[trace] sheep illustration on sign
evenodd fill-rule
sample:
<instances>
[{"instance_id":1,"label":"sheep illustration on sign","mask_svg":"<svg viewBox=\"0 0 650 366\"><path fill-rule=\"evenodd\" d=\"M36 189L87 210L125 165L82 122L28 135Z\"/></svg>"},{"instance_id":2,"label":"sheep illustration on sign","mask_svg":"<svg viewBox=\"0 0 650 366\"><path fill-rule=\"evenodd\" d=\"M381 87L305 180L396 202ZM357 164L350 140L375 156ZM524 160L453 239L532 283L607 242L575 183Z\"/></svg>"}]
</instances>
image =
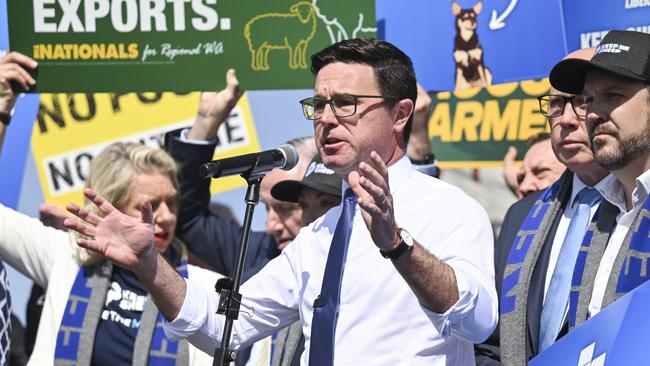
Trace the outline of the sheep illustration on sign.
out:
<instances>
[{"instance_id":1,"label":"sheep illustration on sign","mask_svg":"<svg viewBox=\"0 0 650 366\"><path fill-rule=\"evenodd\" d=\"M303 1L291 6L290 13L269 13L257 15L247 22L244 28L244 33L251 55L251 68L256 71L266 71L270 70L268 59L270 50L288 50L288 66L292 69L308 69L307 54L307 49L316 32L316 7L311 3Z\"/></svg>"}]
</instances>

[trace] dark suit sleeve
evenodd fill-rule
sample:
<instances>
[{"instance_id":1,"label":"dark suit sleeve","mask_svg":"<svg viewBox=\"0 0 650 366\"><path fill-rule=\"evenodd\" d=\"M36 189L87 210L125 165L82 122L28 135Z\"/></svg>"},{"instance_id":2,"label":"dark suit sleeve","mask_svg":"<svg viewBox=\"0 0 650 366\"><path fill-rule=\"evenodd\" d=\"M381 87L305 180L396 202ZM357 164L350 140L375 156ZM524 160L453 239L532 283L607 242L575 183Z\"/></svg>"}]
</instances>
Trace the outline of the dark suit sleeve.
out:
<instances>
[{"instance_id":1,"label":"dark suit sleeve","mask_svg":"<svg viewBox=\"0 0 650 366\"><path fill-rule=\"evenodd\" d=\"M507 264L508 257L515 238L530 209L539 195L539 192L528 196L513 204L508 210L504 218L500 232L495 243L494 259L495 269L495 284L499 301L501 297L502 284L505 268ZM476 365L500 365L500 352L499 323L495 330L484 343L475 345Z\"/></svg>"},{"instance_id":2,"label":"dark suit sleeve","mask_svg":"<svg viewBox=\"0 0 650 366\"><path fill-rule=\"evenodd\" d=\"M229 276L233 274L239 252L242 227L238 224L214 215L209 211L210 195L210 179L201 178L198 173L200 165L211 160L217 144L202 145L183 142L179 140L180 129L169 133L165 137L165 149L178 162L181 196L176 235L184 241L189 250L220 273ZM272 258L278 254L274 238L263 232L251 232L247 256L244 267L243 282L260 269Z\"/></svg>"}]
</instances>

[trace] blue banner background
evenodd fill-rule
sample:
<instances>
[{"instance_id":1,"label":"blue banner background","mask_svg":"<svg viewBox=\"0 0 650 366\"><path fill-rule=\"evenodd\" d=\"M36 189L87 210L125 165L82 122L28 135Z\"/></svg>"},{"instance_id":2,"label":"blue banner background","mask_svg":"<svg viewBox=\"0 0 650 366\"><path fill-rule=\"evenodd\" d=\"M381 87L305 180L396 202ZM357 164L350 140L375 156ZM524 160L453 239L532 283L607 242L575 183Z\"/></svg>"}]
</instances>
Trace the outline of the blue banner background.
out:
<instances>
[{"instance_id":1,"label":"blue banner background","mask_svg":"<svg viewBox=\"0 0 650 366\"><path fill-rule=\"evenodd\" d=\"M566 54L563 22L561 14L562 8L560 0L551 0L542 2L527 0L483 1L482 10L478 16L478 33L480 42L484 51L484 63L492 70L494 84L547 77L551 67ZM451 1L414 0L405 2L378 0L376 4L377 20L382 22L384 38L395 44L408 54L413 60L419 82L426 90L433 91L453 90L455 67L453 57L453 41L456 34L455 19L451 9ZM492 31L489 26L493 10L499 15L503 14L511 1L517 2L511 13L503 20L505 27ZM458 0L458 4L463 8L471 8L478 2L473 0Z\"/></svg>"},{"instance_id":2,"label":"blue banner background","mask_svg":"<svg viewBox=\"0 0 650 366\"><path fill-rule=\"evenodd\" d=\"M650 33L650 6L631 7L637 0L619 0L615 1L609 0L573 0L564 2L563 10L566 21L566 34L568 49L571 51L583 48L597 46L600 40L606 31L615 29L620 30L633 30Z\"/></svg>"}]
</instances>

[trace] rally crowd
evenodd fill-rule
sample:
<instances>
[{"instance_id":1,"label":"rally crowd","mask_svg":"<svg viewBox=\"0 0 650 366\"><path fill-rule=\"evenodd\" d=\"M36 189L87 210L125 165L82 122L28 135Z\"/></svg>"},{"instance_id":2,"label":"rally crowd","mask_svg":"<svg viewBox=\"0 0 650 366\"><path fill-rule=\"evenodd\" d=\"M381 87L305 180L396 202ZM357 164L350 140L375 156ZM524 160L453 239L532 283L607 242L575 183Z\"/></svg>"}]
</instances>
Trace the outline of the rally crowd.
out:
<instances>
[{"instance_id":1,"label":"rally crowd","mask_svg":"<svg viewBox=\"0 0 650 366\"><path fill-rule=\"evenodd\" d=\"M311 56L311 69L315 77L314 94L299 101L305 118L313 121L315 135L288 140L301 157L292 170L272 169L262 180L258 193L267 210L266 232L251 232L244 268L240 313L227 348L237 350L236 365L522 365L649 278L645 262L650 250L650 198L650 35L631 31L610 31L597 48L576 51L557 63L550 72L551 91L538 98L540 111L547 118L550 132L533 137L520 169L513 164L514 155L505 155L504 181L520 200L511 206L496 237L484 208L461 190L437 178L439 174L428 137L427 115L432 101L417 83L410 57L388 42L369 39L350 39L331 45ZM193 126L166 133L164 151L132 143L112 143L93 159L84 192L84 207L68 204L68 214L53 206L44 206L42 222L0 204L0 364L10 364L11 296L2 261L29 277L44 291L40 321L28 365L59 365L210 365L224 333L224 316L215 313L221 299L213 287L217 280L234 274L243 226L210 208L210 180L199 177L199 166L211 160L218 145L217 131L242 95L234 69L228 71L224 90L202 93ZM37 69L36 61L11 51L0 62L0 148L18 95L38 82L28 72Z\"/></svg>"}]
</instances>

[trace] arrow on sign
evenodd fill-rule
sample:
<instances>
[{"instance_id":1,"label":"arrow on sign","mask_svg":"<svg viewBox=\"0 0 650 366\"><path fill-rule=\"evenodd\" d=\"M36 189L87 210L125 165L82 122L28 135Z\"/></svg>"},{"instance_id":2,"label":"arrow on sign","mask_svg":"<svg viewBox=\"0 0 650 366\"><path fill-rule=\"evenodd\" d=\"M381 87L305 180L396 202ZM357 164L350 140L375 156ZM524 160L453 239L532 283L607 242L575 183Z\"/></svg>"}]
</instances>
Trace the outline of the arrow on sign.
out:
<instances>
[{"instance_id":1,"label":"arrow on sign","mask_svg":"<svg viewBox=\"0 0 650 366\"><path fill-rule=\"evenodd\" d=\"M518 0L511 0L508 6L505 10L501 15L497 15L496 9L492 11L491 18L489 24L489 28L492 30L497 30L503 28L505 25L504 21L510 14L516 6Z\"/></svg>"}]
</instances>

